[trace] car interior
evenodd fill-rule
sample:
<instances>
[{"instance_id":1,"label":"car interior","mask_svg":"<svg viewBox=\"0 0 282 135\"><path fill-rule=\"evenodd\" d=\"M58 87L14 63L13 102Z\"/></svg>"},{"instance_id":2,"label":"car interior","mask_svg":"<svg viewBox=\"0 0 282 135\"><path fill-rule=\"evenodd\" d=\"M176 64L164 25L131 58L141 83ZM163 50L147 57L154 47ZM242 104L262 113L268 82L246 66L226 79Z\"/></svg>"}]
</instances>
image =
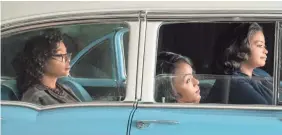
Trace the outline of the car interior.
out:
<instances>
[{"instance_id":1,"label":"car interior","mask_svg":"<svg viewBox=\"0 0 282 135\"><path fill-rule=\"evenodd\" d=\"M159 32L158 48L158 52L168 51L180 54L186 56L192 60L195 71L196 69L196 74L205 78L203 79L199 77L201 93L201 103L210 103L210 100L207 100L208 94L209 96L211 90L215 91L216 89L216 94L211 93L216 100L213 100L213 103L221 103L226 104L228 103L229 87L229 82L231 77L223 74L222 69L218 63L221 60L224 49L226 48L231 39L231 31L242 23L245 22L216 22L198 23L181 23L165 24L160 27ZM273 65L275 29L275 22L258 22L263 28L268 52L266 65L260 69L256 69L259 71L272 76L273 72ZM219 87L215 88L213 87L215 83L219 83L224 84Z\"/></svg>"},{"instance_id":2,"label":"car interior","mask_svg":"<svg viewBox=\"0 0 282 135\"><path fill-rule=\"evenodd\" d=\"M13 59L17 54L19 52L23 49L25 41L26 41L28 37L31 37L40 34L40 31L32 31L24 34L20 34L11 38L8 38L2 37L1 54L1 100L17 101L20 100L19 96L19 92L17 88L16 83L15 77L16 75L14 70L12 64L11 65ZM71 77L63 77L58 80L64 84L66 84L73 89L76 95L83 101L92 101L92 99L88 93L77 82L73 81ZM76 46L74 41L71 37L66 34L63 35L64 41L68 46L67 46L70 51L74 52L79 51L74 47Z\"/></svg>"},{"instance_id":3,"label":"car interior","mask_svg":"<svg viewBox=\"0 0 282 135\"><path fill-rule=\"evenodd\" d=\"M113 86L105 87L95 87L83 86L77 82L74 78L79 77L85 78L87 81L87 78L104 79L113 79L112 62L113 56L111 56L110 46L110 42L107 40L104 41L96 47L93 48L80 58L77 63L73 67L70 73L71 76L63 77L58 80L60 83L65 84L73 89L74 93L79 97L81 101L85 101L86 102L96 100L112 100L119 101L124 99L125 88ZM28 32L14 36L8 38L2 37L1 53L2 53L1 62L2 65L1 70L1 99L6 100L15 101L20 100L15 78L16 75L11 63L16 54L22 50L25 42L29 37L40 34L40 31L32 31ZM80 51L81 47L81 42L72 36L64 32L63 39L65 44L68 49L68 52L72 52L74 57ZM100 61L94 60L92 58L100 58ZM128 33L125 37L125 39L128 39ZM127 43L123 45L125 45L127 50ZM68 31L65 28L64 31ZM96 96L90 96L94 94ZM113 99L109 99L110 96ZM62 31L64 29L59 29ZM88 70L81 70L86 69Z\"/></svg>"},{"instance_id":4,"label":"car interior","mask_svg":"<svg viewBox=\"0 0 282 135\"><path fill-rule=\"evenodd\" d=\"M242 23L235 22L215 22L211 23L185 23L165 24L161 26L159 31L158 52L165 51L171 51L189 57L192 61L197 74L204 76L205 80L199 77L200 82L201 96L202 96L201 103L208 103L207 97L212 89L216 89L217 93L214 98L218 99L215 103L228 103L229 76L221 76L223 75L218 67L217 62L221 59L221 55L226 45L227 40L229 40L230 31ZM2 100L19 100L18 91L16 87L15 75L11 63L13 56L22 49L24 43L27 37L38 34L35 32L28 32L29 36L25 35L18 36L11 38L2 38L1 53L2 53L1 62L2 65L1 70L1 96ZM275 23L271 22L258 22L263 27L266 40L266 45L269 52L266 65L262 68L258 70L272 76L273 64L274 39L275 27ZM60 80L61 82L68 85L74 89L74 91L82 101L91 101L94 99L89 95L96 94L90 89L92 88L82 87L70 77L65 77ZM77 41L70 36L65 34L64 36L64 40L72 52L77 53L78 49ZM109 94L109 91L115 91L110 88L102 88L101 86L100 91L101 96ZM213 88L214 83L221 83L226 84L221 86L221 88ZM96 72L105 76L110 76L99 69L95 69ZM118 94L114 93L115 97L120 96L119 91Z\"/></svg>"}]
</instances>

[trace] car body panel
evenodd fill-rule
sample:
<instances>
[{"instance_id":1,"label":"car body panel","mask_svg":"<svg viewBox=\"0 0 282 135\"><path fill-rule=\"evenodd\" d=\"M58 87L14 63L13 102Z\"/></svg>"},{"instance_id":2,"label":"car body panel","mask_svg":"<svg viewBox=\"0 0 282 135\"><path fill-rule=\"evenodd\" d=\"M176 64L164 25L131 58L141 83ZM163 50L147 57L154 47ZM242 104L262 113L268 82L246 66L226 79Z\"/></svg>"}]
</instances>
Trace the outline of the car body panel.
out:
<instances>
[{"instance_id":1,"label":"car body panel","mask_svg":"<svg viewBox=\"0 0 282 135\"><path fill-rule=\"evenodd\" d=\"M23 106L7 104L2 104L1 109L1 118L2 116L1 122L2 134L11 135L23 134L36 135L36 134L47 135L53 134L56 135L68 134L69 135L86 134L90 135L97 134L126 134L127 128L128 118L132 109L132 104L128 103L127 104L121 103L119 104L113 103L113 105L95 103L91 103L89 104L85 104L65 106L49 109L32 108L28 106ZM118 105L120 107L114 106L114 104Z\"/></svg>"},{"instance_id":2,"label":"car body panel","mask_svg":"<svg viewBox=\"0 0 282 135\"><path fill-rule=\"evenodd\" d=\"M182 109L175 107L165 107L165 105L159 105L159 107L146 107L146 105L140 105L140 107L136 110L131 127L131 134L134 135L148 134L149 135L159 134L166 135L176 134L181 135L190 134L205 135L210 133L220 135L227 135L250 134L263 135L268 134L277 135L281 134L282 130L281 128L282 124L281 120L282 114L282 110L263 110L255 109L251 110L243 109L218 109L195 107L185 107L185 104ZM149 123L149 125L145 125L141 128L136 127L137 122L142 120L146 121L154 121Z\"/></svg>"}]
</instances>

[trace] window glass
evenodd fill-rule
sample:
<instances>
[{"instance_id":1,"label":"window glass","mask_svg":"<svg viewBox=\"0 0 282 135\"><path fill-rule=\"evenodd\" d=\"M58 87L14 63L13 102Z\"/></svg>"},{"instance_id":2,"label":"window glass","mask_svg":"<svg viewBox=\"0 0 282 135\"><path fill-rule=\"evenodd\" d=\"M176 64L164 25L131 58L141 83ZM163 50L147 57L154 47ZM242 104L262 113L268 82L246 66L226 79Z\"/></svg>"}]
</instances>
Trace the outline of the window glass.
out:
<instances>
[{"instance_id":1,"label":"window glass","mask_svg":"<svg viewBox=\"0 0 282 135\"><path fill-rule=\"evenodd\" d=\"M122 84L118 84L120 82L117 72L122 71L125 75L126 69L119 68L118 64L123 64L127 59L128 37L128 32L126 32L122 35L127 35L122 37L117 37L116 33L129 27L124 23L117 23L115 24L80 24L59 26L53 27L59 29L63 35L63 41L67 48L68 52L72 53L71 62L73 64L71 68L70 73L72 80L82 86L93 99L93 101L101 100L120 101L124 99L125 93L125 86ZM2 37L1 46L1 82L9 80L15 81L16 74L11 64L12 61L18 52L22 51L26 41L32 37L38 35L48 28L44 28L42 29L32 30L19 33L18 34L6 37ZM117 57L118 54L123 56L124 60L119 60ZM12 91L18 91L14 83L11 85L15 90ZM119 47L126 52L117 52ZM119 42L114 38L123 39Z\"/></svg>"},{"instance_id":2,"label":"window glass","mask_svg":"<svg viewBox=\"0 0 282 135\"><path fill-rule=\"evenodd\" d=\"M158 51L156 67L155 88L155 98L157 102L164 102L211 103L234 104L272 104L273 80L272 76L273 66L275 22L253 22L231 23L216 22L214 23L186 23L166 24L162 25L159 32ZM248 30L252 26L252 31Z\"/></svg>"},{"instance_id":3,"label":"window glass","mask_svg":"<svg viewBox=\"0 0 282 135\"><path fill-rule=\"evenodd\" d=\"M80 59L74 65L71 70L71 74L73 77L84 78L112 78L114 77L113 70L114 66L113 61L114 61L112 55L113 55L113 51L111 43L109 40L105 40L103 43L99 44L97 44L97 46L92 48L84 55L82 55Z\"/></svg>"}]
</instances>

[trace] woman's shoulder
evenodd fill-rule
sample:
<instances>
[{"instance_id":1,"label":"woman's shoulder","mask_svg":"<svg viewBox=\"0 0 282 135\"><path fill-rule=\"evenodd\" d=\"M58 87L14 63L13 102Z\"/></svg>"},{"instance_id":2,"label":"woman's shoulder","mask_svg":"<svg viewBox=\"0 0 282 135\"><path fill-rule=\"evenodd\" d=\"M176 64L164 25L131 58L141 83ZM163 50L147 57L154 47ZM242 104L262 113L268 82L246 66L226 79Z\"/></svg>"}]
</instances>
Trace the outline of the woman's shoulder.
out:
<instances>
[{"instance_id":1,"label":"woman's shoulder","mask_svg":"<svg viewBox=\"0 0 282 135\"><path fill-rule=\"evenodd\" d=\"M269 74L265 71L259 68L255 68L257 69L254 69L253 73L255 76L266 77L271 77L270 74Z\"/></svg>"},{"instance_id":2,"label":"woman's shoulder","mask_svg":"<svg viewBox=\"0 0 282 135\"><path fill-rule=\"evenodd\" d=\"M35 85L34 85L29 88L28 89L23 95L22 97L22 101L32 102L34 101L41 100L39 99L47 97L49 96L45 90L47 89L43 87L45 86L39 85L41 84L37 84Z\"/></svg>"}]
</instances>

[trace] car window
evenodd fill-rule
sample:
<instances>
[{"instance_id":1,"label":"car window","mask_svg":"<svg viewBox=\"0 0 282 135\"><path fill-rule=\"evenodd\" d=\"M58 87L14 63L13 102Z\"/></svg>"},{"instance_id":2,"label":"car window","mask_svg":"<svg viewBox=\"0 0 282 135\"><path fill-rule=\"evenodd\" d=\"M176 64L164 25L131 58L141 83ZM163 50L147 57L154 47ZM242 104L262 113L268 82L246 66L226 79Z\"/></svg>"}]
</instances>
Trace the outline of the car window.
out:
<instances>
[{"instance_id":1,"label":"car window","mask_svg":"<svg viewBox=\"0 0 282 135\"><path fill-rule=\"evenodd\" d=\"M120 101L124 99L125 93L125 84L118 80L120 78L118 72L122 71L125 75L126 69L122 69L117 65L126 64L123 61L127 60L127 52L116 51L119 46L122 50L127 51L129 38L125 36L121 37L122 41L115 40L117 32L124 29L128 29L127 23L108 23L106 24L84 24L66 25L51 27L56 28L63 33L63 40L67 48L68 52L72 53L72 57L71 62L72 66L70 71L71 79L73 81L81 86L78 91L82 89L86 91L89 94L93 101L101 100L114 101ZM30 30L18 33L10 36L2 37L1 48L1 81L12 80L13 91L18 91L14 83L16 75L11 63L18 52L22 51L26 40L43 32L48 28L39 28L41 29ZM116 55L123 55L124 60L118 59ZM123 34L128 36L128 30Z\"/></svg>"},{"instance_id":2,"label":"car window","mask_svg":"<svg viewBox=\"0 0 282 135\"><path fill-rule=\"evenodd\" d=\"M155 89L155 100L158 102L187 102L194 103L197 99L197 95L200 94L200 103L242 104L272 104L273 80L273 62L274 56L275 22L257 22L263 28L264 42L267 53L263 47L259 59L259 60L262 64L253 70L250 78L247 73L241 70L233 70L227 73L226 66L227 62L226 57L226 51L234 40L233 30L241 32L245 23L232 22L228 23L185 23L163 24L160 28L159 32L157 61L156 64ZM229 56L230 60L235 55ZM182 73L184 74L179 74L178 70ZM160 55L160 54L168 53L164 55ZM179 101L174 99L182 99ZM266 59L262 61L260 61L261 59ZM194 71L189 72L190 69ZM193 84L193 77L195 81ZM247 54L243 56L248 56Z\"/></svg>"},{"instance_id":3,"label":"car window","mask_svg":"<svg viewBox=\"0 0 282 135\"><path fill-rule=\"evenodd\" d=\"M112 62L114 62L113 57L113 46L109 40L110 39L108 39L103 42L92 48L85 54L81 56L79 60L72 66L71 70L71 74L73 77L84 78L115 78L113 69L114 69L115 64Z\"/></svg>"}]
</instances>

